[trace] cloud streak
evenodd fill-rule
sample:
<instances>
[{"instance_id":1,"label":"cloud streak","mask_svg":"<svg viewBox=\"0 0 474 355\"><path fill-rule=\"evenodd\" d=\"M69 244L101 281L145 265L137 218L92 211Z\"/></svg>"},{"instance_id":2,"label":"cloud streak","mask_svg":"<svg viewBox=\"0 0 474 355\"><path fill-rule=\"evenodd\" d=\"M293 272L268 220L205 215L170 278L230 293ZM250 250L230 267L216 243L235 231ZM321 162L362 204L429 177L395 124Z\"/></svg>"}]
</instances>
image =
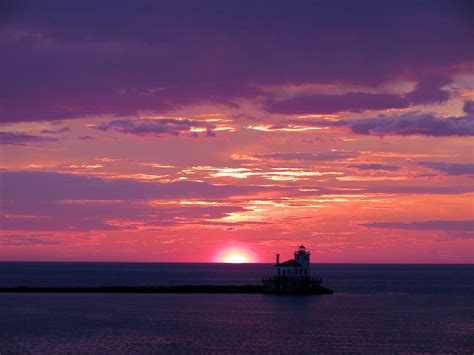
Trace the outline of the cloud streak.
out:
<instances>
[{"instance_id":1,"label":"cloud streak","mask_svg":"<svg viewBox=\"0 0 474 355\"><path fill-rule=\"evenodd\" d=\"M339 127L349 129L350 132L361 135L386 136L408 136L417 135L437 137L460 136L474 136L474 105L472 100L466 100L463 107L464 112L463 116L442 117L433 113L410 112L394 115L382 115L352 120L319 119L309 120L296 120L296 119L280 121L273 124L264 124L249 126L248 128L264 131L309 131L313 129L318 129L329 128L336 129Z\"/></svg>"},{"instance_id":2,"label":"cloud streak","mask_svg":"<svg viewBox=\"0 0 474 355\"><path fill-rule=\"evenodd\" d=\"M44 129L40 131L40 133L47 134L57 134L69 132L71 130L67 127L62 127L64 128L56 129L52 129L54 130L48 129Z\"/></svg>"},{"instance_id":3,"label":"cloud streak","mask_svg":"<svg viewBox=\"0 0 474 355\"><path fill-rule=\"evenodd\" d=\"M417 163L417 165L425 167L445 173L447 175L453 176L468 175L474 175L474 164L470 163L454 163L434 162L430 162L424 161L426 162L421 162Z\"/></svg>"},{"instance_id":4,"label":"cloud streak","mask_svg":"<svg viewBox=\"0 0 474 355\"><path fill-rule=\"evenodd\" d=\"M51 238L51 236L47 235L13 235L9 234L7 235L0 235L0 245L9 246L29 246L52 245L65 245L64 241L55 238Z\"/></svg>"},{"instance_id":5,"label":"cloud streak","mask_svg":"<svg viewBox=\"0 0 474 355\"><path fill-rule=\"evenodd\" d=\"M354 168L360 170L372 170L391 171L396 171L400 170L400 166L381 164L352 164L354 165L349 165L350 168Z\"/></svg>"},{"instance_id":6,"label":"cloud streak","mask_svg":"<svg viewBox=\"0 0 474 355\"><path fill-rule=\"evenodd\" d=\"M2 184L2 197L0 225L6 230L57 231L76 231L105 230L110 231L157 228L167 226L215 222L231 213L244 211L243 207L222 203L217 205L179 204L180 200L207 199L224 200L231 197L255 196L257 192L274 191L279 188L273 188L246 186L217 186L205 183L193 182L160 183L152 182L144 182L122 179L102 179L78 175L41 172L0 172L0 180Z\"/></svg>"},{"instance_id":7,"label":"cloud streak","mask_svg":"<svg viewBox=\"0 0 474 355\"><path fill-rule=\"evenodd\" d=\"M39 136L21 132L0 132L0 144L9 145L26 146L32 144L39 143L43 143L54 142L59 141L59 139L52 137L43 136Z\"/></svg>"},{"instance_id":8,"label":"cloud streak","mask_svg":"<svg viewBox=\"0 0 474 355\"><path fill-rule=\"evenodd\" d=\"M416 221L404 223L402 222L376 222L365 224L361 224L361 226L377 228L390 229L412 230L421 231L434 231L438 230L447 231L470 231L474 230L474 220L433 220L429 221Z\"/></svg>"},{"instance_id":9,"label":"cloud streak","mask_svg":"<svg viewBox=\"0 0 474 355\"><path fill-rule=\"evenodd\" d=\"M450 78L434 77L426 78L419 82L414 90L403 95L394 94L356 92L349 92L344 94L336 95L321 94L297 97L280 101L270 100L266 106L267 111L275 113L292 114L332 114L345 111L356 112L361 112L367 110L374 110L397 109L406 108L416 104L427 104L440 103L448 100L450 93L440 88L451 82Z\"/></svg>"},{"instance_id":10,"label":"cloud streak","mask_svg":"<svg viewBox=\"0 0 474 355\"><path fill-rule=\"evenodd\" d=\"M197 134L197 132L205 132L205 136L214 137L215 135L213 131L215 125L206 122L202 122L188 119L159 119L155 120L149 119L139 119L135 120L114 120L107 123L98 124L97 129L104 131L112 130L122 133L126 133L141 136L153 136L157 137L165 135L179 136L182 133L188 133Z\"/></svg>"},{"instance_id":11,"label":"cloud streak","mask_svg":"<svg viewBox=\"0 0 474 355\"><path fill-rule=\"evenodd\" d=\"M329 151L331 152L308 153L304 152L286 153L282 153L278 152L254 155L255 158L262 159L276 160L289 161L332 161L343 160L356 157L359 153L347 151Z\"/></svg>"},{"instance_id":12,"label":"cloud streak","mask_svg":"<svg viewBox=\"0 0 474 355\"><path fill-rule=\"evenodd\" d=\"M0 172L4 200L23 201L85 200L141 200L175 198L224 198L232 196L241 196L271 189L263 187L251 186L219 186L201 182L184 181L167 183L149 182L136 181L127 179L104 179L73 174L67 174L33 171L4 172ZM35 186L35 189L27 189L26 186Z\"/></svg>"},{"instance_id":13,"label":"cloud streak","mask_svg":"<svg viewBox=\"0 0 474 355\"><path fill-rule=\"evenodd\" d=\"M354 133L363 135L386 136L394 135L401 136L406 136L417 135L438 137L457 136L474 136L474 116L467 115L465 116L444 118L434 114L410 112L405 114L390 116L381 116L356 120L349 123L350 130Z\"/></svg>"}]
</instances>

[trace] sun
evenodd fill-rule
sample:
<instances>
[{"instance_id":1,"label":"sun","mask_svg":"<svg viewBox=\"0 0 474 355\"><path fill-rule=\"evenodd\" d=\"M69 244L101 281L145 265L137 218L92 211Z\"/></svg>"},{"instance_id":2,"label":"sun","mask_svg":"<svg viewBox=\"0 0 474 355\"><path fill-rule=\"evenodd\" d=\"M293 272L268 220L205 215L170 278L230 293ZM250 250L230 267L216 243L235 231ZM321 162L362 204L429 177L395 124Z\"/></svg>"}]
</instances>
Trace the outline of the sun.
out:
<instances>
[{"instance_id":1,"label":"sun","mask_svg":"<svg viewBox=\"0 0 474 355\"><path fill-rule=\"evenodd\" d=\"M238 254L233 254L226 256L222 261L225 263L244 263L248 262L248 258L244 255Z\"/></svg>"},{"instance_id":2,"label":"sun","mask_svg":"<svg viewBox=\"0 0 474 355\"><path fill-rule=\"evenodd\" d=\"M233 246L235 247L230 247L221 249L217 254L215 258L215 262L226 263L232 263L236 264L243 263L250 263L255 262L255 258L254 253L246 248L242 247L237 247Z\"/></svg>"}]
</instances>

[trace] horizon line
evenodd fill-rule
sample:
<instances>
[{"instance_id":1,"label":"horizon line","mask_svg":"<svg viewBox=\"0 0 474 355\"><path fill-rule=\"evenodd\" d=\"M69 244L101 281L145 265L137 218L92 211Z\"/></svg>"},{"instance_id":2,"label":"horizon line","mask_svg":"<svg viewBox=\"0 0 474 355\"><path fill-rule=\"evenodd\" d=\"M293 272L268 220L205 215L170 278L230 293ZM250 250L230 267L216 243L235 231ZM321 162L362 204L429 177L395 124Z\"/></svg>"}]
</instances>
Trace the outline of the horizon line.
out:
<instances>
[{"instance_id":1,"label":"horizon line","mask_svg":"<svg viewBox=\"0 0 474 355\"><path fill-rule=\"evenodd\" d=\"M267 262L252 262L239 263L217 262L196 262L188 261L184 262L174 261L82 261L54 260L0 260L0 263L127 263L131 264L135 263L162 264L206 264L229 265L275 265L275 263ZM389 263L385 262L323 262L319 263L314 263L311 265L474 265L474 262L469 262L465 263L459 262L445 262L441 263L425 262L393 262Z\"/></svg>"}]
</instances>

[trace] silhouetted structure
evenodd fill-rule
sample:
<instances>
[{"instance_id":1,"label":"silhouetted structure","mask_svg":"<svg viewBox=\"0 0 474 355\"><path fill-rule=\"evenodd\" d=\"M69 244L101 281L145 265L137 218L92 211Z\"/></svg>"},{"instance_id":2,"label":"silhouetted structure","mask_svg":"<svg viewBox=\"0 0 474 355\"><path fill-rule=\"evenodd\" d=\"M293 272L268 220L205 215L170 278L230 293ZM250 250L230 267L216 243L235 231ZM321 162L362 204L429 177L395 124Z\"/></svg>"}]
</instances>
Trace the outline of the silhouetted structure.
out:
<instances>
[{"instance_id":1,"label":"silhouetted structure","mask_svg":"<svg viewBox=\"0 0 474 355\"><path fill-rule=\"evenodd\" d=\"M263 279L264 291L266 293L285 294L303 294L332 293L332 291L321 286L322 279L311 277L310 262L310 253L302 244L298 250L294 252L294 258L281 263L280 262L280 255L276 253L276 261L274 273L272 277Z\"/></svg>"}]
</instances>

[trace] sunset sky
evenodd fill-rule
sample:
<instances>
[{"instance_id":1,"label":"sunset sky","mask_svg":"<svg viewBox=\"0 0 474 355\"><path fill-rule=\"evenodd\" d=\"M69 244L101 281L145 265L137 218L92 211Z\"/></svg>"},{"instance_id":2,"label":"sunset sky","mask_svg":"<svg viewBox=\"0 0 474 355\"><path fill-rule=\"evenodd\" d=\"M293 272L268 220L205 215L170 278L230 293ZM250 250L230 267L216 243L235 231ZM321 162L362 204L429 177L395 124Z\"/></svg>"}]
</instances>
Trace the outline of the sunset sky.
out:
<instances>
[{"instance_id":1,"label":"sunset sky","mask_svg":"<svg viewBox=\"0 0 474 355\"><path fill-rule=\"evenodd\" d=\"M473 261L474 196L474 86L473 5L466 1L36 1L0 1L0 170L1 209L0 260L129 261L176 261L203 262L226 261L271 262L278 251L285 260L301 242L311 250L314 262L384 263L469 263Z\"/></svg>"}]
</instances>

